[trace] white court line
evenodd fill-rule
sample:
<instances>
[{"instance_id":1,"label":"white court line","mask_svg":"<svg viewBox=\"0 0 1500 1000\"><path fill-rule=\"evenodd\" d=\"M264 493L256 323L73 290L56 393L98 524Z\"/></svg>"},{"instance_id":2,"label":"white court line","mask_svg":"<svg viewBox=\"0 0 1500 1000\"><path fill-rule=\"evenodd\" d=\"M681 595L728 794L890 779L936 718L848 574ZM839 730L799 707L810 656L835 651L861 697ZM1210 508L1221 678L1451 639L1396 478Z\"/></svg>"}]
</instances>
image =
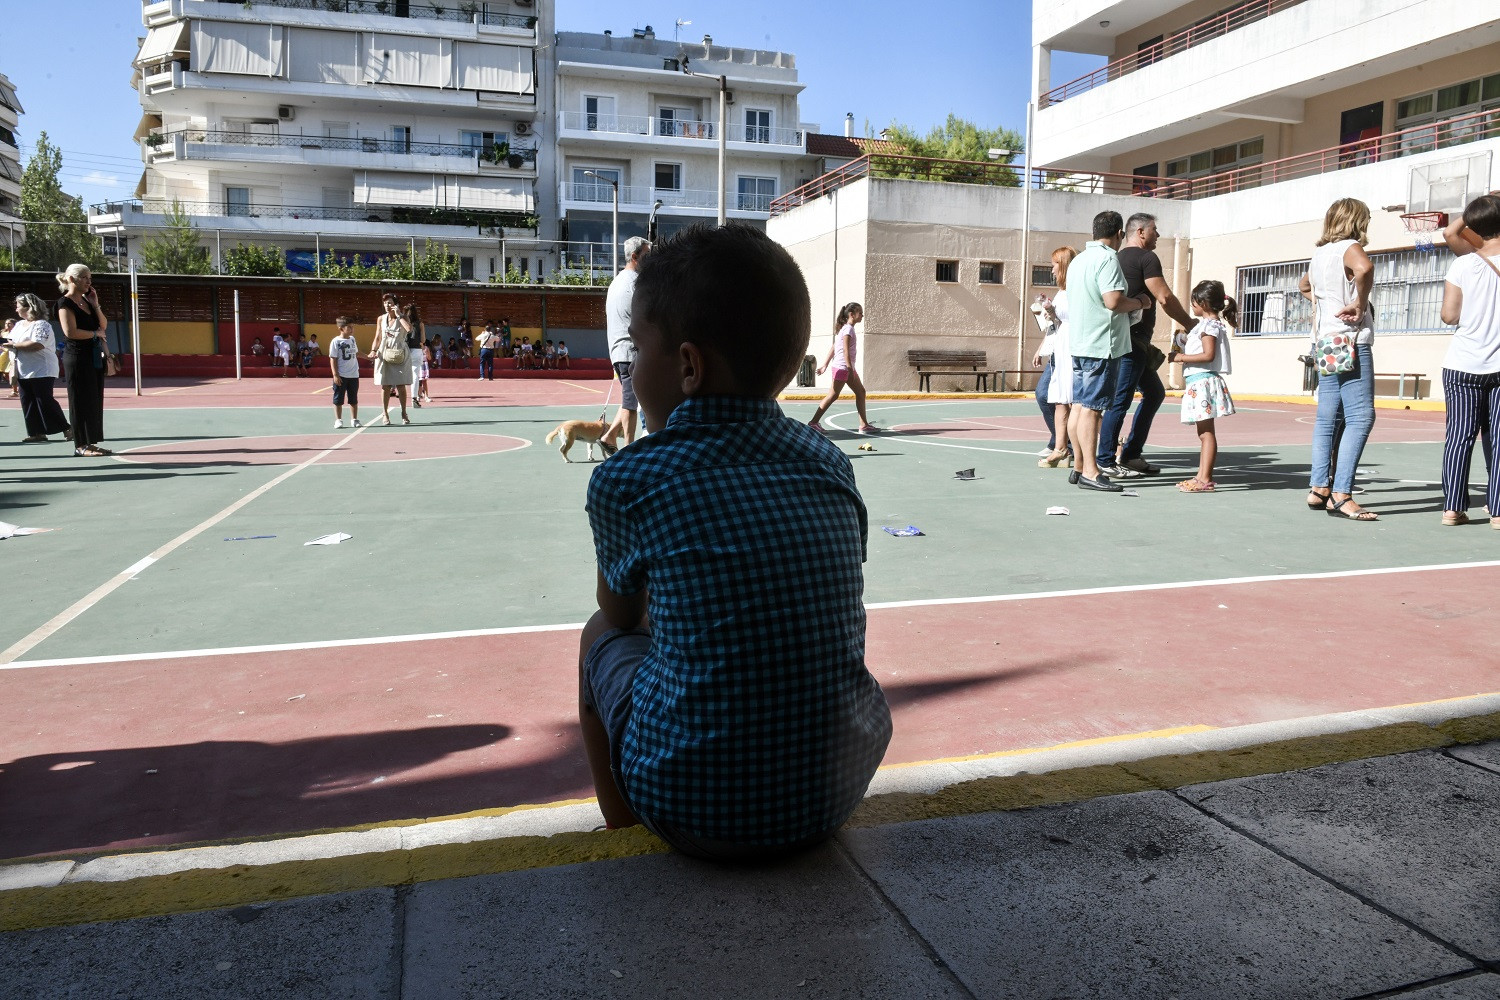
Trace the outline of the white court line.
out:
<instances>
[{"instance_id":1,"label":"white court line","mask_svg":"<svg viewBox=\"0 0 1500 1000\"><path fill-rule=\"evenodd\" d=\"M957 598L943 598L871 603L865 606L870 611L923 607L1014 602L1141 592L1285 582L1492 568L1500 568L1500 560L1487 561L1339 571L1213 579ZM364 646L452 639L581 630L584 623L479 629L384 637L231 647L90 657L80 657L0 663L0 670L134 662Z\"/></svg>"},{"instance_id":2,"label":"white court line","mask_svg":"<svg viewBox=\"0 0 1500 1000\"><path fill-rule=\"evenodd\" d=\"M11 663L54 634L136 576L140 572L208 529L219 523L292 476L347 444L367 428L362 427L354 430L331 447L290 469L241 498L211 517L178 536L102 584L32 632L0 653L0 668Z\"/></svg>"}]
</instances>

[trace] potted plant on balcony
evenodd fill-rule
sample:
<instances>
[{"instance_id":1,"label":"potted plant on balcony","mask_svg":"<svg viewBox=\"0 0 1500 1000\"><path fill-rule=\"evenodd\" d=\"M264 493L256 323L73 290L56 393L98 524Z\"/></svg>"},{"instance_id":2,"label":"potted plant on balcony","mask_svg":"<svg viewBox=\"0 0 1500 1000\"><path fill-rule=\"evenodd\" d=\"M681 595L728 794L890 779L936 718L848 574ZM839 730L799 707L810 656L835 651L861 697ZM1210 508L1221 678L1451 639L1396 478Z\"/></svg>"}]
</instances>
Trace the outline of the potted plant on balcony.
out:
<instances>
[{"instance_id":1,"label":"potted plant on balcony","mask_svg":"<svg viewBox=\"0 0 1500 1000\"><path fill-rule=\"evenodd\" d=\"M389 6L389 0L375 0L374 5L376 12L382 14L387 13Z\"/></svg>"},{"instance_id":2,"label":"potted plant on balcony","mask_svg":"<svg viewBox=\"0 0 1500 1000\"><path fill-rule=\"evenodd\" d=\"M514 169L520 169L524 162L523 156L517 152L510 152L506 158L506 162L509 168Z\"/></svg>"},{"instance_id":3,"label":"potted plant on balcony","mask_svg":"<svg viewBox=\"0 0 1500 1000\"><path fill-rule=\"evenodd\" d=\"M488 159L496 165L500 165L506 162L510 155L510 146L508 141L493 142Z\"/></svg>"},{"instance_id":4,"label":"potted plant on balcony","mask_svg":"<svg viewBox=\"0 0 1500 1000\"><path fill-rule=\"evenodd\" d=\"M164 142L164 137L159 133L152 132L148 134L145 139L147 146L154 150L162 146Z\"/></svg>"},{"instance_id":5,"label":"potted plant on balcony","mask_svg":"<svg viewBox=\"0 0 1500 1000\"><path fill-rule=\"evenodd\" d=\"M472 21L478 11L478 3L473 0L464 0L459 4L459 8L467 19Z\"/></svg>"}]
</instances>

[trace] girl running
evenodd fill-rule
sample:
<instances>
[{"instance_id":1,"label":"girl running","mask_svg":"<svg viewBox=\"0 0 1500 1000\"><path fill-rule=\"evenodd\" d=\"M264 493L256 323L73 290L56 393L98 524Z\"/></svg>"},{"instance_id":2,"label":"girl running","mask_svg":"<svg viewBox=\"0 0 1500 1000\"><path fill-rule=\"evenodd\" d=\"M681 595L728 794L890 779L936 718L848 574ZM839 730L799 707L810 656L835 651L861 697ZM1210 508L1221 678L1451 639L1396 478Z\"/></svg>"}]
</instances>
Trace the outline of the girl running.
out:
<instances>
[{"instance_id":1,"label":"girl running","mask_svg":"<svg viewBox=\"0 0 1500 1000\"><path fill-rule=\"evenodd\" d=\"M1214 419L1235 413L1234 405L1223 376L1231 371L1229 352L1229 328L1237 324L1237 304L1226 293L1221 281L1205 280L1195 286L1191 295L1192 312L1200 319L1180 346L1175 344L1167 359L1184 363L1185 388L1182 404L1182 423L1195 425L1200 442L1200 460L1197 475L1176 485L1180 491L1191 493L1213 492L1216 488L1213 473L1217 450Z\"/></svg>"},{"instance_id":2,"label":"girl running","mask_svg":"<svg viewBox=\"0 0 1500 1000\"><path fill-rule=\"evenodd\" d=\"M866 411L866 390L854 365L856 358L856 325L862 321L863 311L861 304L852 302L841 308L837 316L833 343L823 365L816 370L819 376L832 366L833 383L829 393L821 403L808 425L822 433L820 421L822 417L841 395L846 382L852 389L860 422L859 433L877 433L878 429L869 422Z\"/></svg>"}]
</instances>

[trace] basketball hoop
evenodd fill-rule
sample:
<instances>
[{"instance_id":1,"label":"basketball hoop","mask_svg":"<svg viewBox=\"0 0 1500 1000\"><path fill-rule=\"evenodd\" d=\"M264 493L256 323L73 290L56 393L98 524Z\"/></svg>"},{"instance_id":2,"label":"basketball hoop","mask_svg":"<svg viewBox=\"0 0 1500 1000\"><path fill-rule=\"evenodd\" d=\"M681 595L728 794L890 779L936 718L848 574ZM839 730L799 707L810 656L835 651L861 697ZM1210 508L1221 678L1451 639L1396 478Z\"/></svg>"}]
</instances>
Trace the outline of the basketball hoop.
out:
<instances>
[{"instance_id":1,"label":"basketball hoop","mask_svg":"<svg viewBox=\"0 0 1500 1000\"><path fill-rule=\"evenodd\" d=\"M1417 212L1400 215L1405 230L1413 235L1415 249L1424 253L1430 253L1435 251L1436 234L1447 226L1448 216L1443 212Z\"/></svg>"}]
</instances>

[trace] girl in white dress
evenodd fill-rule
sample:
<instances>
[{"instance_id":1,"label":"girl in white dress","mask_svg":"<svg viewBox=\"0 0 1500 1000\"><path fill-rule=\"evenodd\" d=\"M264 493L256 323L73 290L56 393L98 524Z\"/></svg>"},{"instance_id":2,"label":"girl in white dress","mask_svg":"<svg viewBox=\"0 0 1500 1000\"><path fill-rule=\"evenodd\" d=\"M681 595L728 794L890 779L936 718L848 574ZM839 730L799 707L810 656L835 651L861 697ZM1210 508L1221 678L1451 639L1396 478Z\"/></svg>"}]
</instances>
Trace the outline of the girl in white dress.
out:
<instances>
[{"instance_id":1,"label":"girl in white dress","mask_svg":"<svg viewBox=\"0 0 1500 1000\"><path fill-rule=\"evenodd\" d=\"M1073 399L1073 367L1068 335L1068 314L1066 280L1068 266L1077 255L1077 251L1068 245L1052 251L1052 271L1059 289L1045 310L1055 326L1055 332L1050 336L1053 359L1053 373L1047 389L1047 399L1055 408L1056 439L1052 453L1038 461L1038 466L1052 468L1071 466L1071 453L1067 434L1067 424L1069 409Z\"/></svg>"}]
</instances>

